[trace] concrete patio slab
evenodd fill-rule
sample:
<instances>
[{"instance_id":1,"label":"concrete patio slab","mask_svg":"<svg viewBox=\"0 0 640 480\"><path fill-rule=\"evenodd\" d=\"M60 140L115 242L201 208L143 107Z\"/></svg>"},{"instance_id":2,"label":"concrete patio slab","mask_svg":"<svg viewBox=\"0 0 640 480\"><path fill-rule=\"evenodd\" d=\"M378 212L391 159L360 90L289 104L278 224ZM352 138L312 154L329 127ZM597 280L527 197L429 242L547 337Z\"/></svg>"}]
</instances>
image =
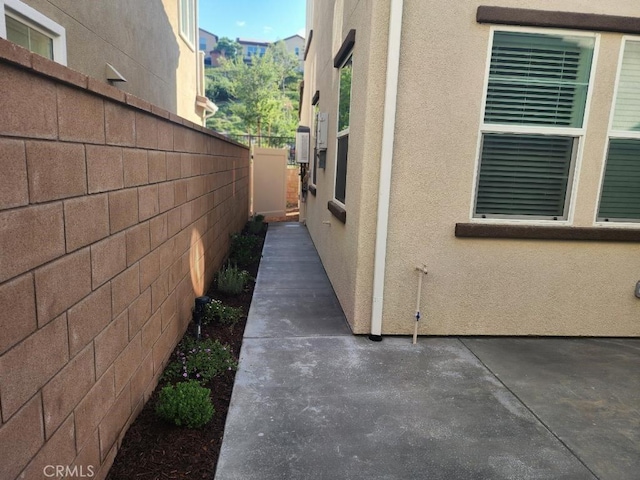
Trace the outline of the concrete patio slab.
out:
<instances>
[{"instance_id":1,"label":"concrete patio slab","mask_svg":"<svg viewBox=\"0 0 640 480\"><path fill-rule=\"evenodd\" d=\"M416 346L407 337L386 338L379 344L351 334L332 287L321 278L324 273L305 227L297 224L270 224L248 322L216 476L217 480L322 479L606 479L615 480L637 478L640 450L638 418L640 340L443 338L421 338Z\"/></svg>"},{"instance_id":2,"label":"concrete patio slab","mask_svg":"<svg viewBox=\"0 0 640 480\"><path fill-rule=\"evenodd\" d=\"M492 373L502 382L578 457L582 459L599 478L622 479L640 479L640 341L629 339L573 339L479 338L462 340Z\"/></svg>"},{"instance_id":3,"label":"concrete patio slab","mask_svg":"<svg viewBox=\"0 0 640 480\"><path fill-rule=\"evenodd\" d=\"M378 345L362 337L342 336L277 339L246 339L244 345L216 478L223 479L414 479L511 479L515 478L560 479L590 479L595 478L507 389L493 378L476 358L457 339L430 339L415 347L405 339L391 338Z\"/></svg>"}]
</instances>

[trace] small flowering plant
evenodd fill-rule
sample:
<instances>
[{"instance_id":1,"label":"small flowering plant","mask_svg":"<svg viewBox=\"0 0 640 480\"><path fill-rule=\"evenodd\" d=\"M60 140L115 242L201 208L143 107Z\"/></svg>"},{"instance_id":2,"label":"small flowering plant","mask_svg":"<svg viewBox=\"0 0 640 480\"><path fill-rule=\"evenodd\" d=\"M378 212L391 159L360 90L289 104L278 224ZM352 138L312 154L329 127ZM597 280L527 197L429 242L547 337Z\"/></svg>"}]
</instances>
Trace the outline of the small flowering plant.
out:
<instances>
[{"instance_id":1,"label":"small flowering plant","mask_svg":"<svg viewBox=\"0 0 640 480\"><path fill-rule=\"evenodd\" d=\"M221 344L218 340L213 340L208 338L200 340L187 336L181 341L176 351L176 358L166 367L163 378L169 381L185 381L194 380L204 385L214 377L220 375L225 371L237 369L237 362L233 357L229 347Z\"/></svg>"},{"instance_id":2,"label":"small flowering plant","mask_svg":"<svg viewBox=\"0 0 640 480\"><path fill-rule=\"evenodd\" d=\"M233 307L225 305L220 300L212 299L209 303L205 304L204 311L203 324L208 324L216 322L225 325L233 326L242 318L243 312L241 307Z\"/></svg>"}]
</instances>

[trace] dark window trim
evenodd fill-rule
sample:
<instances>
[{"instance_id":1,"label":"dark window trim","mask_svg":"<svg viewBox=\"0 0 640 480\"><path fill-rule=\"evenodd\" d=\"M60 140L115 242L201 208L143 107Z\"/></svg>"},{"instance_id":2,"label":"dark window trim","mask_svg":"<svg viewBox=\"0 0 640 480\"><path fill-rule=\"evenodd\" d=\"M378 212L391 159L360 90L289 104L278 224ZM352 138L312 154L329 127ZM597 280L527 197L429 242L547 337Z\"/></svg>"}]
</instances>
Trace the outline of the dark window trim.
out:
<instances>
[{"instance_id":1,"label":"dark window trim","mask_svg":"<svg viewBox=\"0 0 640 480\"><path fill-rule=\"evenodd\" d=\"M554 240L585 241L636 242L640 242L640 229L593 227L538 226L532 225L500 225L476 223L457 223L455 227L455 236L459 238L490 238L513 239Z\"/></svg>"},{"instance_id":2,"label":"dark window trim","mask_svg":"<svg viewBox=\"0 0 640 480\"><path fill-rule=\"evenodd\" d=\"M330 212L341 222L346 224L346 210L341 206L334 201L329 201L327 207Z\"/></svg>"},{"instance_id":3,"label":"dark window trim","mask_svg":"<svg viewBox=\"0 0 640 480\"><path fill-rule=\"evenodd\" d=\"M640 34L640 17L631 17L581 13L512 8L489 6L478 6L476 19L478 23L486 23L523 26L548 27L562 28L580 30L615 32L631 34Z\"/></svg>"},{"instance_id":4,"label":"dark window trim","mask_svg":"<svg viewBox=\"0 0 640 480\"><path fill-rule=\"evenodd\" d=\"M313 30L312 28L309 32L309 36L306 44L303 59L303 61L306 61L310 47L313 37Z\"/></svg>"},{"instance_id":5,"label":"dark window trim","mask_svg":"<svg viewBox=\"0 0 640 480\"><path fill-rule=\"evenodd\" d=\"M347 35L336 55L334 58L334 68L340 68L347 58L353 48L355 44L356 30L352 28Z\"/></svg>"},{"instance_id":6,"label":"dark window trim","mask_svg":"<svg viewBox=\"0 0 640 480\"><path fill-rule=\"evenodd\" d=\"M299 88L299 109L298 113L299 121L301 118L301 112L303 104L304 86L304 81L303 79L300 83Z\"/></svg>"},{"instance_id":7,"label":"dark window trim","mask_svg":"<svg viewBox=\"0 0 640 480\"><path fill-rule=\"evenodd\" d=\"M309 192L315 196L316 196L317 192L317 190L315 186L311 184L309 184L308 188Z\"/></svg>"},{"instance_id":8,"label":"dark window trim","mask_svg":"<svg viewBox=\"0 0 640 480\"><path fill-rule=\"evenodd\" d=\"M316 91L312 99L312 106L314 106L319 102L320 96L320 92L318 91Z\"/></svg>"}]
</instances>

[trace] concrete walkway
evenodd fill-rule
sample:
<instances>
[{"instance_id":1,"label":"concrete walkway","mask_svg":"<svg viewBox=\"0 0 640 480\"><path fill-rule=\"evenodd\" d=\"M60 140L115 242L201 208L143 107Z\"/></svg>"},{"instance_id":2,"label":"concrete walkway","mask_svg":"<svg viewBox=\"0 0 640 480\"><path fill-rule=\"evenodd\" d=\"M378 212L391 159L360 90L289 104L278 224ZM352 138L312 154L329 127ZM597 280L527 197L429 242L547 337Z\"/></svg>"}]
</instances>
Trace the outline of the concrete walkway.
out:
<instances>
[{"instance_id":1,"label":"concrete walkway","mask_svg":"<svg viewBox=\"0 0 640 480\"><path fill-rule=\"evenodd\" d=\"M347 479L492 479L603 479L620 480L640 478L640 340L594 339L471 338L421 338L415 347L407 337L386 337L380 344L352 335L305 227L298 224L270 224L248 322L216 476L218 480Z\"/></svg>"}]
</instances>

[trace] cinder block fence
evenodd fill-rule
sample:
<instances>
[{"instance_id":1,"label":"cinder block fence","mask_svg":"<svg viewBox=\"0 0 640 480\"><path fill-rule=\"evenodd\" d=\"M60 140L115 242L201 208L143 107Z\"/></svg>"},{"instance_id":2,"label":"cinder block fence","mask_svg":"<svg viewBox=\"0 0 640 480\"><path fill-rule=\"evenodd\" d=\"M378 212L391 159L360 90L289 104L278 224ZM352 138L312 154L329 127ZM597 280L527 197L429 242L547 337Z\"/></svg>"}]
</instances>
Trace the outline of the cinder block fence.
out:
<instances>
[{"instance_id":1,"label":"cinder block fence","mask_svg":"<svg viewBox=\"0 0 640 480\"><path fill-rule=\"evenodd\" d=\"M38 56L0 38L0 479L41 479L56 466L68 467L93 478L105 478L124 434L155 387L169 355L190 322L193 299L204 292L228 252L229 234L240 230L248 217L249 153L246 148L135 97Z\"/></svg>"}]
</instances>

